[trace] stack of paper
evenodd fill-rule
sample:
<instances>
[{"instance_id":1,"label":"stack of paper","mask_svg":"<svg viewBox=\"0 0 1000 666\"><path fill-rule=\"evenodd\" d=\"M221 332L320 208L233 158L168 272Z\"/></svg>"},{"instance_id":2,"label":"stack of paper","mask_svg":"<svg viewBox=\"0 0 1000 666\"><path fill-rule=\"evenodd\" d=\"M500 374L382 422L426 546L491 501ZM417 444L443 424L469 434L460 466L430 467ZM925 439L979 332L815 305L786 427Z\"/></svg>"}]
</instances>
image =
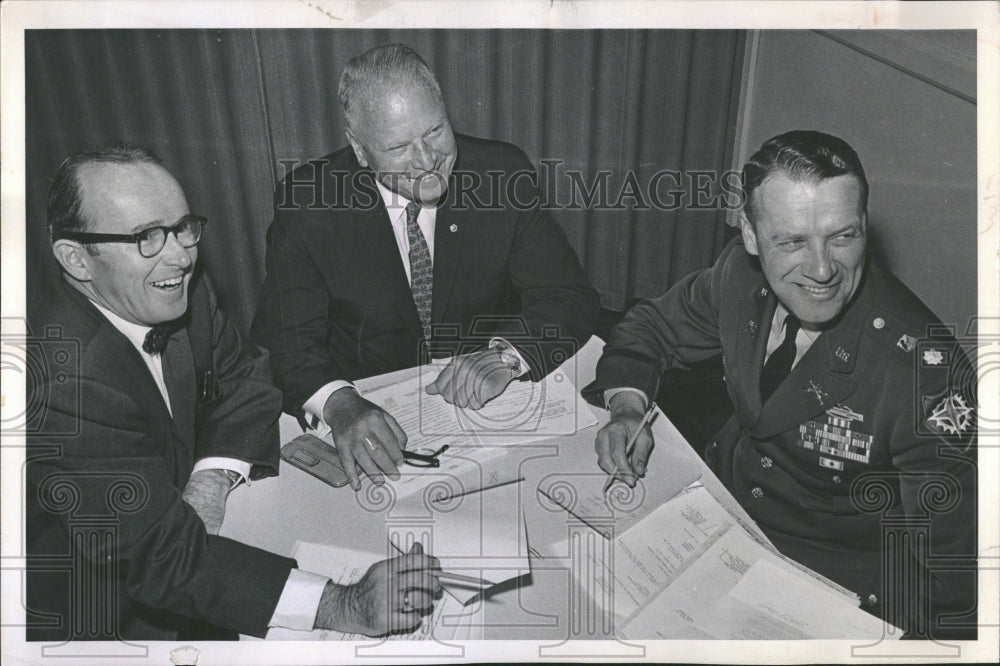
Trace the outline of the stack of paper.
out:
<instances>
[{"instance_id":1,"label":"stack of paper","mask_svg":"<svg viewBox=\"0 0 1000 666\"><path fill-rule=\"evenodd\" d=\"M640 639L708 638L727 639L881 638L887 629L883 621L860 610L857 597L815 573L781 556L742 528L704 487L696 483L614 539L610 547L594 548L580 540L563 544L567 559L581 560L588 564L572 568L574 577L596 605L615 616L618 637Z\"/></svg>"}]
</instances>

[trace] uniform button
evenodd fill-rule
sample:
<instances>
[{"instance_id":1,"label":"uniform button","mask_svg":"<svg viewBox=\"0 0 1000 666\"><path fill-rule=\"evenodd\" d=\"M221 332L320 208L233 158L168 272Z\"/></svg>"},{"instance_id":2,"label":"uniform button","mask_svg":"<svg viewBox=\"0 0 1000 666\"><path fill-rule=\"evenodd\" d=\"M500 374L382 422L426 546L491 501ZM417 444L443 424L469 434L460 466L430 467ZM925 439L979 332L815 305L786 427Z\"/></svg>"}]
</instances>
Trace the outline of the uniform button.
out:
<instances>
[{"instance_id":1,"label":"uniform button","mask_svg":"<svg viewBox=\"0 0 1000 666\"><path fill-rule=\"evenodd\" d=\"M760 461L761 466L765 469L769 469L773 467L773 462L771 458L767 456L763 456Z\"/></svg>"},{"instance_id":2,"label":"uniform button","mask_svg":"<svg viewBox=\"0 0 1000 666\"><path fill-rule=\"evenodd\" d=\"M885 324L884 318L878 317L873 320L873 325L876 329L880 329L884 328Z\"/></svg>"},{"instance_id":3,"label":"uniform button","mask_svg":"<svg viewBox=\"0 0 1000 666\"><path fill-rule=\"evenodd\" d=\"M878 599L876 595L874 594L870 594L867 598L866 600L869 605L874 606L878 603Z\"/></svg>"},{"instance_id":4,"label":"uniform button","mask_svg":"<svg viewBox=\"0 0 1000 666\"><path fill-rule=\"evenodd\" d=\"M842 478L838 475L832 476L832 480L834 484L841 484L842 482Z\"/></svg>"},{"instance_id":5,"label":"uniform button","mask_svg":"<svg viewBox=\"0 0 1000 666\"><path fill-rule=\"evenodd\" d=\"M753 487L751 490L751 495L756 499L760 499L764 497L764 492L762 488L758 487Z\"/></svg>"}]
</instances>

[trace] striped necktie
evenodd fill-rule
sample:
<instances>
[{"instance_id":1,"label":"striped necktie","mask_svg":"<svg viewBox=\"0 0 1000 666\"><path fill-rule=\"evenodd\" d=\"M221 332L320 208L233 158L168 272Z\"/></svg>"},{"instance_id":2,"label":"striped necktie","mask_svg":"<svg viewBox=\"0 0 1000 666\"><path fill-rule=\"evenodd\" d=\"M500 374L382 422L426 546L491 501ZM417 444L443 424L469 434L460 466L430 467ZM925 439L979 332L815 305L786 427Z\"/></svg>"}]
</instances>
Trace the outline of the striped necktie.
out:
<instances>
[{"instance_id":1,"label":"striped necktie","mask_svg":"<svg viewBox=\"0 0 1000 666\"><path fill-rule=\"evenodd\" d=\"M420 205L411 201L406 207L407 223L407 231L409 246L409 256L411 279L410 285L414 302L419 316L425 339L430 339L431 331L431 319L433 268L429 249L423 234L417 222L420 209Z\"/></svg>"}]
</instances>

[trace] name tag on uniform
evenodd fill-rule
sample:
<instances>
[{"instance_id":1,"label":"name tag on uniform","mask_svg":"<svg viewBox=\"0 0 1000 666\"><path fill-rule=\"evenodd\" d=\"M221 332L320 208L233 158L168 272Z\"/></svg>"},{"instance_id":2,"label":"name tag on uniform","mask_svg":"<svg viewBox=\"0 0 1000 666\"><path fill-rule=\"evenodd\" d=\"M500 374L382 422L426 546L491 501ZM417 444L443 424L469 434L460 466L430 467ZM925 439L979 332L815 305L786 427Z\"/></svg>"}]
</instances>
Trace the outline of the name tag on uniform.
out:
<instances>
[{"instance_id":1,"label":"name tag on uniform","mask_svg":"<svg viewBox=\"0 0 1000 666\"><path fill-rule=\"evenodd\" d=\"M864 416L843 405L839 405L826 411L825 421L811 420L802 424L799 429L800 437L798 444L808 450L819 453L818 462L821 467L839 470L843 470L843 462L834 458L868 464L870 460L873 436L869 434L854 431L854 422L863 423Z\"/></svg>"}]
</instances>

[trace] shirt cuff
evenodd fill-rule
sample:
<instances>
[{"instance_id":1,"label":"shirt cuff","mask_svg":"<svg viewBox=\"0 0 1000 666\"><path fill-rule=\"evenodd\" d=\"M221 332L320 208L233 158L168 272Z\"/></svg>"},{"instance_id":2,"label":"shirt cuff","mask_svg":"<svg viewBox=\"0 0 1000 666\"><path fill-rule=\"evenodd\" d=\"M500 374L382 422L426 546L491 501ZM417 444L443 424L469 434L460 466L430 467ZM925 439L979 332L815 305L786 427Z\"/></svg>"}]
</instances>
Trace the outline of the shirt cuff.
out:
<instances>
[{"instance_id":1,"label":"shirt cuff","mask_svg":"<svg viewBox=\"0 0 1000 666\"><path fill-rule=\"evenodd\" d=\"M244 482L249 483L251 464L241 460L224 457L208 457L198 460L194 465L191 473L191 477L197 472L205 470L217 469L235 472L239 477L232 485L232 489Z\"/></svg>"},{"instance_id":2,"label":"shirt cuff","mask_svg":"<svg viewBox=\"0 0 1000 666\"><path fill-rule=\"evenodd\" d=\"M313 631L321 597L329 578L299 569L291 569L277 604L268 625L270 627L279 627L300 631Z\"/></svg>"},{"instance_id":3,"label":"shirt cuff","mask_svg":"<svg viewBox=\"0 0 1000 666\"><path fill-rule=\"evenodd\" d=\"M603 392L603 396L606 409L610 411L610 403L612 398L616 395L623 392L630 392L638 394L643 400L644 409L648 407L648 398L643 391L632 387L621 387L617 388L605 389Z\"/></svg>"},{"instance_id":4,"label":"shirt cuff","mask_svg":"<svg viewBox=\"0 0 1000 666\"><path fill-rule=\"evenodd\" d=\"M323 414L325 405L331 394L338 390L345 388L356 388L352 383L345 380L335 380L328 383L315 392L303 405L303 411L313 418L308 420L311 427L317 431L317 436L324 437L330 432L330 428L325 422Z\"/></svg>"},{"instance_id":5,"label":"shirt cuff","mask_svg":"<svg viewBox=\"0 0 1000 666\"><path fill-rule=\"evenodd\" d=\"M505 344L510 352L518 359L522 372L514 377L520 377L530 373L531 368L524 358L519 352L515 346L505 339L501 337L493 337L487 347L492 348L499 342Z\"/></svg>"}]
</instances>

